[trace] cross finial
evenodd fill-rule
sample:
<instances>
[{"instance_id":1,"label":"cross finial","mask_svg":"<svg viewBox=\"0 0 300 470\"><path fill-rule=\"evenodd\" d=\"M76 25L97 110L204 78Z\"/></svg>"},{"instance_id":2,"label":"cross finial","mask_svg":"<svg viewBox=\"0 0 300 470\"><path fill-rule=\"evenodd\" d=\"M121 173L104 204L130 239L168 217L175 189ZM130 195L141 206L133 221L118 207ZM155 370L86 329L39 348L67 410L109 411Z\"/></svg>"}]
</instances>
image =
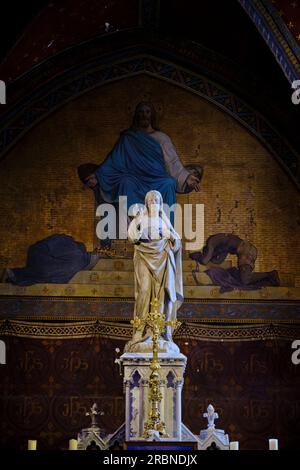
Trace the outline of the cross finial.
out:
<instances>
[{"instance_id":1,"label":"cross finial","mask_svg":"<svg viewBox=\"0 0 300 470\"><path fill-rule=\"evenodd\" d=\"M97 404L95 403L94 402L91 408L90 407L90 412L86 412L86 416L90 416L91 420L91 427L97 427L96 417L99 415L100 416L104 415L104 412L99 410Z\"/></svg>"},{"instance_id":2,"label":"cross finial","mask_svg":"<svg viewBox=\"0 0 300 470\"><path fill-rule=\"evenodd\" d=\"M216 413L214 408L213 405L209 404L207 408L207 412L203 414L203 417L207 418L208 423L207 427L210 429L215 429L215 426L214 421L219 418L218 413Z\"/></svg>"}]
</instances>

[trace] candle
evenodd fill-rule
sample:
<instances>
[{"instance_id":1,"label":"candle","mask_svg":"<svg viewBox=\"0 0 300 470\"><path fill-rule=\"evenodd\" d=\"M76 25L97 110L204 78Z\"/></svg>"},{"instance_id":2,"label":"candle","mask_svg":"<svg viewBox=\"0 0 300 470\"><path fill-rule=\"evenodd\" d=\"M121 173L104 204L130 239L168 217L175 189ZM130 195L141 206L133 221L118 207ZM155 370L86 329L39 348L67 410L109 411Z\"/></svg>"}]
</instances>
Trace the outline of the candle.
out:
<instances>
[{"instance_id":1,"label":"candle","mask_svg":"<svg viewBox=\"0 0 300 470\"><path fill-rule=\"evenodd\" d=\"M278 450L278 439L277 439L271 438L273 439L269 439L269 450Z\"/></svg>"},{"instance_id":2,"label":"candle","mask_svg":"<svg viewBox=\"0 0 300 470\"><path fill-rule=\"evenodd\" d=\"M239 442L237 441L234 441L230 442L230 450L239 450Z\"/></svg>"},{"instance_id":3,"label":"candle","mask_svg":"<svg viewBox=\"0 0 300 470\"><path fill-rule=\"evenodd\" d=\"M78 441L75 439L70 439L69 442L69 450L77 450L78 445Z\"/></svg>"},{"instance_id":4,"label":"candle","mask_svg":"<svg viewBox=\"0 0 300 470\"><path fill-rule=\"evenodd\" d=\"M28 440L28 450L37 450L37 440Z\"/></svg>"}]
</instances>

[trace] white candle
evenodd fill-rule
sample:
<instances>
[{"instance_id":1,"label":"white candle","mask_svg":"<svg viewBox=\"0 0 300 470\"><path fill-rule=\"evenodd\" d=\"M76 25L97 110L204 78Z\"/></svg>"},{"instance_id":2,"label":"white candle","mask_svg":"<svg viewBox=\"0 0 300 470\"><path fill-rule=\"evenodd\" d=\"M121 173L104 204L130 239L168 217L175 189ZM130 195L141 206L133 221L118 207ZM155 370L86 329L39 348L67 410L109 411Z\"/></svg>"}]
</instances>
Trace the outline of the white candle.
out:
<instances>
[{"instance_id":1,"label":"white candle","mask_svg":"<svg viewBox=\"0 0 300 470\"><path fill-rule=\"evenodd\" d=\"M28 450L37 450L37 440L28 440Z\"/></svg>"},{"instance_id":2,"label":"white candle","mask_svg":"<svg viewBox=\"0 0 300 470\"><path fill-rule=\"evenodd\" d=\"M75 439L70 439L69 442L69 450L77 450L78 445L78 441Z\"/></svg>"},{"instance_id":3,"label":"white candle","mask_svg":"<svg viewBox=\"0 0 300 470\"><path fill-rule=\"evenodd\" d=\"M231 441L229 447L230 445L230 450L239 450L239 442L237 441Z\"/></svg>"},{"instance_id":4,"label":"white candle","mask_svg":"<svg viewBox=\"0 0 300 470\"><path fill-rule=\"evenodd\" d=\"M271 438L273 439L269 439L269 450L278 450L278 439L277 439Z\"/></svg>"}]
</instances>

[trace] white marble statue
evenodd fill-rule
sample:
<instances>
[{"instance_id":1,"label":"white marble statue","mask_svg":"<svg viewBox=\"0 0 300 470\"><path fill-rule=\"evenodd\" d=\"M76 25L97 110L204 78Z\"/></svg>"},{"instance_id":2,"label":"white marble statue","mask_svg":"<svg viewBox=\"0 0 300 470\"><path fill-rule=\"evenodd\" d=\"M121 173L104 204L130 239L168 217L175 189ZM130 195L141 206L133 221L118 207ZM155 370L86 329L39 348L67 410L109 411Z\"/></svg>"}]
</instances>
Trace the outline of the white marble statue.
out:
<instances>
[{"instance_id":1,"label":"white marble statue","mask_svg":"<svg viewBox=\"0 0 300 470\"><path fill-rule=\"evenodd\" d=\"M177 311L183 300L182 265L181 241L179 236L174 229L163 209L163 202L161 194L157 191L149 191L145 197L145 205L132 220L128 229L128 240L135 244L134 255L135 289L135 301L134 316L145 320L151 308L150 303L157 297L160 311L165 314L166 320L176 320ZM125 352L148 352L152 351L151 333L143 323L141 326L134 329L133 338L125 347ZM179 348L172 342L172 327L167 326L160 343L160 351L179 353Z\"/></svg>"}]
</instances>

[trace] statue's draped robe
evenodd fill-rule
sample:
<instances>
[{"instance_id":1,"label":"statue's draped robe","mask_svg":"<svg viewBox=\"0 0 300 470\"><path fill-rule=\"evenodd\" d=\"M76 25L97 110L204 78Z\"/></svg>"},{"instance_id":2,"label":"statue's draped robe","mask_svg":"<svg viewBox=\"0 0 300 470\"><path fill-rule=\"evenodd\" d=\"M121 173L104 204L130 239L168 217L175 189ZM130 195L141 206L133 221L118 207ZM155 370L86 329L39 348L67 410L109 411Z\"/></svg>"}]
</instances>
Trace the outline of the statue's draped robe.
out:
<instances>
[{"instance_id":1,"label":"statue's draped robe","mask_svg":"<svg viewBox=\"0 0 300 470\"><path fill-rule=\"evenodd\" d=\"M142 236L142 229L138 228L140 224L137 219L133 219L128 230L128 237L130 241L135 242L134 259L135 287L135 303L134 316L142 319L146 319L151 307L150 303L157 297L160 310L165 314L167 320L175 320L178 309L183 301L182 260L181 244L179 237L173 229L173 234L179 238L174 242L167 238L163 238L146 242L140 241ZM136 329L132 340L129 345L146 340L152 335L147 330L143 324L141 327ZM172 340L169 334L168 340ZM167 329L171 331L171 327Z\"/></svg>"},{"instance_id":2,"label":"statue's draped robe","mask_svg":"<svg viewBox=\"0 0 300 470\"><path fill-rule=\"evenodd\" d=\"M169 137L163 133L156 130L152 135L142 131L129 129L123 132L114 147L110 153L96 171L96 175L98 180L102 196L105 201L111 203L118 202L119 196L127 195L127 207L137 203L144 204L145 194L151 190L156 190L160 192L163 198L164 203L170 206L176 202L176 190L181 192L189 173L183 166Z\"/></svg>"}]
</instances>

